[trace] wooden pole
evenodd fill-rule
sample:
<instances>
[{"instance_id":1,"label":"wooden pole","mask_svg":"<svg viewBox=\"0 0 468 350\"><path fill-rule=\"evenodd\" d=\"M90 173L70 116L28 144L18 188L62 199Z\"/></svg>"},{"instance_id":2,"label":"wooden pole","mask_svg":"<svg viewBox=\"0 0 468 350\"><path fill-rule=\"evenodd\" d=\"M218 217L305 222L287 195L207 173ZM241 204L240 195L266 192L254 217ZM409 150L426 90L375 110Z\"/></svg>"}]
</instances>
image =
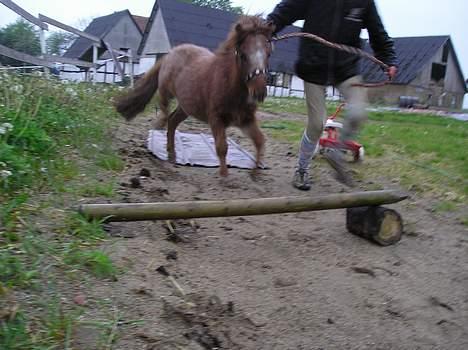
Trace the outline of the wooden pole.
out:
<instances>
[{"instance_id":1,"label":"wooden pole","mask_svg":"<svg viewBox=\"0 0 468 350\"><path fill-rule=\"evenodd\" d=\"M84 204L77 209L80 213L91 219L103 219L107 221L134 221L180 219L212 217L243 216L322 210L346 208L352 207L373 206L398 202L404 200L408 196L396 191L386 190L384 191L375 191L335 194L319 197L302 196L298 197L284 197L253 199L246 199L211 201L160 202L156 203Z\"/></svg>"},{"instance_id":2,"label":"wooden pole","mask_svg":"<svg viewBox=\"0 0 468 350\"><path fill-rule=\"evenodd\" d=\"M47 48L45 36L45 30L41 28L40 31L40 39L41 53L41 57L42 59L46 59L47 52ZM47 77L49 74L49 68L46 66L43 67L43 68L45 76Z\"/></svg>"},{"instance_id":3,"label":"wooden pole","mask_svg":"<svg viewBox=\"0 0 468 350\"><path fill-rule=\"evenodd\" d=\"M94 85L97 81L97 69L98 51L98 46L94 44L93 45L93 61L94 67L92 68L93 70L93 75L92 82Z\"/></svg>"},{"instance_id":4,"label":"wooden pole","mask_svg":"<svg viewBox=\"0 0 468 350\"><path fill-rule=\"evenodd\" d=\"M129 64L130 68L130 87L133 88L134 86L134 64L133 53L132 49L128 49L127 53L128 53Z\"/></svg>"}]
</instances>

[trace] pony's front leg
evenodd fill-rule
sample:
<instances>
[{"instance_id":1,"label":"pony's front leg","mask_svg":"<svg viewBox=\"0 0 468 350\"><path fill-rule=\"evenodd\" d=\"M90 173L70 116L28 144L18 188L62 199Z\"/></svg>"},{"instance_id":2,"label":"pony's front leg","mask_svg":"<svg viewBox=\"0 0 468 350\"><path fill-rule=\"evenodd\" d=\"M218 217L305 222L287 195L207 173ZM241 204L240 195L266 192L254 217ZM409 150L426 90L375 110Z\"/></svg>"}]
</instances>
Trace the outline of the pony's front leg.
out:
<instances>
[{"instance_id":1,"label":"pony's front leg","mask_svg":"<svg viewBox=\"0 0 468 350\"><path fill-rule=\"evenodd\" d=\"M259 168L261 167L262 159L263 159L264 151L265 137L258 125L255 119L243 126L242 125L242 130L246 136L248 136L253 142L256 149L256 167Z\"/></svg>"},{"instance_id":2,"label":"pony's front leg","mask_svg":"<svg viewBox=\"0 0 468 350\"><path fill-rule=\"evenodd\" d=\"M212 133L214 138L217 155L219 159L220 165L220 175L224 177L228 176L228 170L226 161L226 157L228 148L228 145L226 140L225 125L218 123L211 125Z\"/></svg>"}]
</instances>

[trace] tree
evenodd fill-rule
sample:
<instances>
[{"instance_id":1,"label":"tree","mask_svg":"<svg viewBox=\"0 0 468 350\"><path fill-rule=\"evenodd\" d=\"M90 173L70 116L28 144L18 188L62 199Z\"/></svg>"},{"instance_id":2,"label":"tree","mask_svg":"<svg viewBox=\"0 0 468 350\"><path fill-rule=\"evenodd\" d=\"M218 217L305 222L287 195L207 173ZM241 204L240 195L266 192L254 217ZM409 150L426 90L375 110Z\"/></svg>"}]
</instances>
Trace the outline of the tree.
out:
<instances>
[{"instance_id":1,"label":"tree","mask_svg":"<svg viewBox=\"0 0 468 350\"><path fill-rule=\"evenodd\" d=\"M199 6L206 7L228 11L233 12L238 14L242 14L243 12L243 8L239 6L233 6L231 0L183 0L186 2L194 4Z\"/></svg>"},{"instance_id":2,"label":"tree","mask_svg":"<svg viewBox=\"0 0 468 350\"><path fill-rule=\"evenodd\" d=\"M35 28L34 25L22 19L18 19L15 23L7 25L6 27L0 29L0 44L15 50L35 56L39 56L41 53L39 33ZM4 56L0 56L0 63L4 65L20 66L24 63Z\"/></svg>"},{"instance_id":3,"label":"tree","mask_svg":"<svg viewBox=\"0 0 468 350\"><path fill-rule=\"evenodd\" d=\"M76 35L68 32L62 32L57 31L50 33L46 41L47 43L47 50L49 54L61 56L76 38Z\"/></svg>"}]
</instances>

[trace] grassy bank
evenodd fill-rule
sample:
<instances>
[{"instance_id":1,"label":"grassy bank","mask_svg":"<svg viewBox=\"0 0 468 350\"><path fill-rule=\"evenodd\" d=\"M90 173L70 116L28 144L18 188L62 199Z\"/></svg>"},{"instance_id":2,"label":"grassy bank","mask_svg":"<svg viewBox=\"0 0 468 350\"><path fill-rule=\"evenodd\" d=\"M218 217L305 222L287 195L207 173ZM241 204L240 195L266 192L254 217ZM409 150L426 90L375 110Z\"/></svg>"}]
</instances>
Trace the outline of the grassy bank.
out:
<instances>
[{"instance_id":1,"label":"grassy bank","mask_svg":"<svg viewBox=\"0 0 468 350\"><path fill-rule=\"evenodd\" d=\"M102 196L113 197L116 183L113 173L122 169L123 163L108 142L112 128L116 120L110 101L116 91L107 86L68 83L36 76L23 76L0 73L0 349L63 349L72 347L71 333L83 320L83 309L62 294L63 290L59 286L67 281L71 284L96 278L113 279L118 274L118 270L104 251L98 248L107 236L98 222L89 222L78 216L69 208L69 204L85 197Z\"/></svg>"},{"instance_id":2,"label":"grassy bank","mask_svg":"<svg viewBox=\"0 0 468 350\"><path fill-rule=\"evenodd\" d=\"M452 119L426 115L405 114L389 112L370 112L369 117L369 122L365 125L359 138L360 142L364 144L367 160L362 166L362 173L377 176L384 176L399 182L404 187L425 194L434 196L440 201L435 210L446 211L455 210L459 207L466 207L468 194L468 123ZM305 120L292 120L286 117L273 121L266 121L262 125L273 137L297 144L302 134ZM287 99L269 98L264 107L264 111L273 111L278 114L287 113L291 110L298 114L306 114L305 104L303 99ZM332 104L328 106L329 115L335 110L336 105ZM468 221L464 216L461 221Z\"/></svg>"}]
</instances>

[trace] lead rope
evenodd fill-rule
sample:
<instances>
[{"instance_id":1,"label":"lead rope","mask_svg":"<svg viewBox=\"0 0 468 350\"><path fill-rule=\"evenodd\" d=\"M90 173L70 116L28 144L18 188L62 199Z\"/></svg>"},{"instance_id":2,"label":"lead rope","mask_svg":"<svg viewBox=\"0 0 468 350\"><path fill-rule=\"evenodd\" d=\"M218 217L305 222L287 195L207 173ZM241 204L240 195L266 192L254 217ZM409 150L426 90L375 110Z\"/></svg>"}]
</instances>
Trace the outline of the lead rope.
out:
<instances>
[{"instance_id":1,"label":"lead rope","mask_svg":"<svg viewBox=\"0 0 468 350\"><path fill-rule=\"evenodd\" d=\"M278 36L272 38L272 40L277 41L286 39L294 37L305 37L316 41L326 46L366 58L370 60L376 64L380 66L385 70L389 70L389 66L374 56L358 48L342 44L333 43L326 40L319 36L309 33L296 32L294 33L290 33ZM390 82L388 81L377 83L353 84L353 86L370 87L374 87L383 86Z\"/></svg>"}]
</instances>

